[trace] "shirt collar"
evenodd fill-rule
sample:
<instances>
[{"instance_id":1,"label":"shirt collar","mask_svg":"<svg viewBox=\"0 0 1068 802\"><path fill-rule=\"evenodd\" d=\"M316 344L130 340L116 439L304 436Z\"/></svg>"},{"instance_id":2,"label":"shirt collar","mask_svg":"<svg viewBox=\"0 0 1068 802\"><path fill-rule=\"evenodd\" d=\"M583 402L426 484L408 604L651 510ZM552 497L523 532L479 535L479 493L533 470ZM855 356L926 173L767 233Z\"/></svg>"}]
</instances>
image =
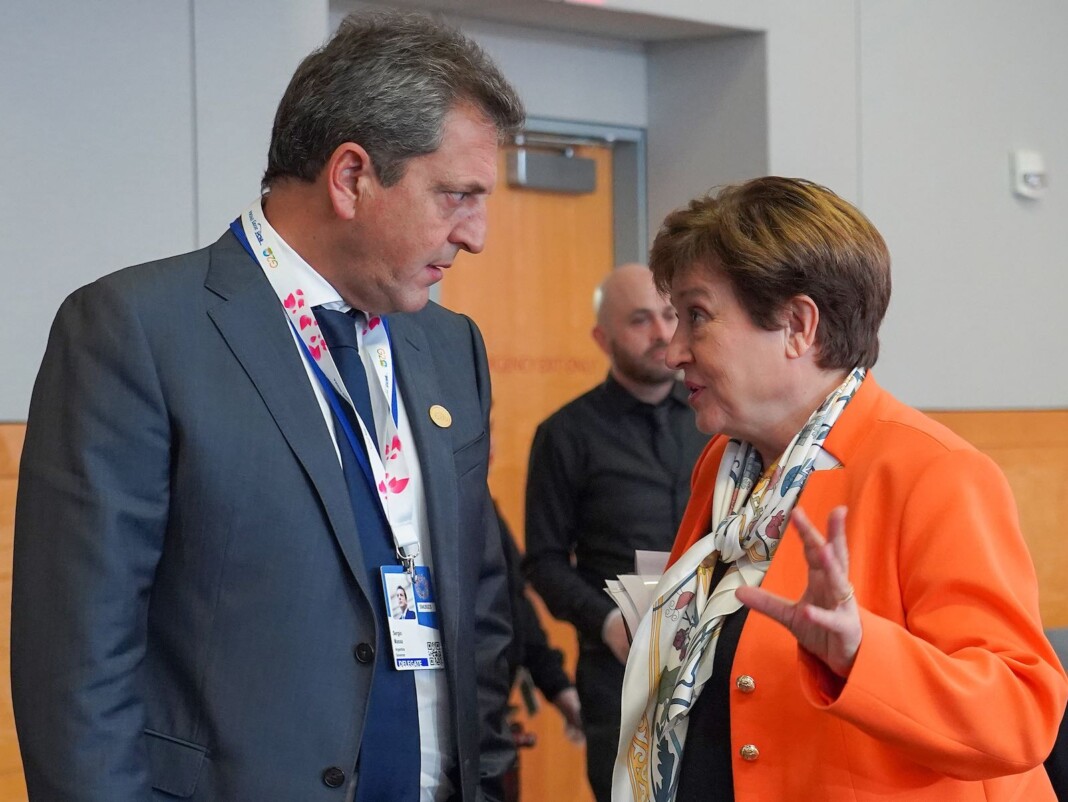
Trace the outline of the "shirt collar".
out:
<instances>
[{"instance_id":1,"label":"shirt collar","mask_svg":"<svg viewBox=\"0 0 1068 802\"><path fill-rule=\"evenodd\" d=\"M292 268L293 273L299 278L299 285L303 290L306 303L312 308L320 306L333 310L348 312L351 307L331 284L299 255L272 227L264 214L261 214L262 224L273 236L278 244L281 254Z\"/></svg>"},{"instance_id":2,"label":"shirt collar","mask_svg":"<svg viewBox=\"0 0 1068 802\"><path fill-rule=\"evenodd\" d=\"M686 405L689 393L683 382L675 381L670 392L663 401L656 405L647 404L636 398L628 391L609 373L603 385L606 393L613 403L618 405L622 411L630 411L636 409L648 409L665 404L673 404Z\"/></svg>"}]
</instances>

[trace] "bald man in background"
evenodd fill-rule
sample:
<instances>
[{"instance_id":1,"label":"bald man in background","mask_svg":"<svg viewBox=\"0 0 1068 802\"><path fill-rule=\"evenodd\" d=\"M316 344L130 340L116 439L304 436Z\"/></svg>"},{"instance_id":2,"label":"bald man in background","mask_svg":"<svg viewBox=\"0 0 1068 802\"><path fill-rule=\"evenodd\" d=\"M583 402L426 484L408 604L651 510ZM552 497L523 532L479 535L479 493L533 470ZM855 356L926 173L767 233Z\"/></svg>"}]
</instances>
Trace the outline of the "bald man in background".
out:
<instances>
[{"instance_id":1,"label":"bald man in background","mask_svg":"<svg viewBox=\"0 0 1068 802\"><path fill-rule=\"evenodd\" d=\"M526 502L526 574L554 616L575 626L581 646L576 678L587 744L587 773L598 802L608 802L620 725L620 698L629 641L621 615L604 591L605 579L633 571L635 549L670 550L688 498L690 470L708 438L697 431L685 388L665 363L666 348L676 328L677 316L669 301L655 290L650 271L642 264L625 264L612 271L594 294L597 322L591 335L611 362L607 380L561 408L539 426L531 450Z\"/></svg>"}]
</instances>

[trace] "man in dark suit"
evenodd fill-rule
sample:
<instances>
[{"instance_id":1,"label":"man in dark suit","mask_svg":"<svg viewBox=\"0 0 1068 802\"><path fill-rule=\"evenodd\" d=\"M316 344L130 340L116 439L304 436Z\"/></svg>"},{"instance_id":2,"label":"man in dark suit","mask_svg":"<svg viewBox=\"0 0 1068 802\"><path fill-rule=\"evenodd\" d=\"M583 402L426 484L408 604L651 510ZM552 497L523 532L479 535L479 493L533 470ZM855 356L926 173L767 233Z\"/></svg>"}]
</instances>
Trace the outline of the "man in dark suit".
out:
<instances>
[{"instance_id":1,"label":"man in dark suit","mask_svg":"<svg viewBox=\"0 0 1068 802\"><path fill-rule=\"evenodd\" d=\"M473 800L498 798L500 778L513 756L500 722L508 689L504 656L510 636L501 545L486 485L490 387L483 342L473 322L428 303L428 292L460 250L480 252L485 232L485 195L495 186L497 143L522 125L522 104L492 62L469 40L422 17L391 14L349 17L332 40L300 65L276 113L262 196L213 245L200 251L120 271L74 293L59 310L32 399L17 505L12 623L12 683L18 733L31 800L118 802L153 799L234 800ZM399 642L386 609L385 579L403 571L428 613L425 643Z\"/></svg>"}]
</instances>

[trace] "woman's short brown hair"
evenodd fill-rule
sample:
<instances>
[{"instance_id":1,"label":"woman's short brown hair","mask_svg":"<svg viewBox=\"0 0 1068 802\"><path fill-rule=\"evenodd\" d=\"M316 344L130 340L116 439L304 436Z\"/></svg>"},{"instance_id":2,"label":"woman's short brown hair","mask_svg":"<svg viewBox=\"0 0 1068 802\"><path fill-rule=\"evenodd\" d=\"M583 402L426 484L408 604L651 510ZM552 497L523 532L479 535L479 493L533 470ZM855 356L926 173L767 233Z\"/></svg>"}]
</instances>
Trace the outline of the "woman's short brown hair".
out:
<instances>
[{"instance_id":1,"label":"woman's short brown hair","mask_svg":"<svg viewBox=\"0 0 1068 802\"><path fill-rule=\"evenodd\" d=\"M667 292L676 273L693 268L723 271L754 324L770 330L777 327L783 303L798 295L808 295L821 312L817 333L817 364L826 369L848 369L856 366L871 367L879 356L878 330L890 299L890 256L881 234L861 212L825 187L800 179L761 177L691 201L687 207L668 214L654 242L649 261L658 289Z\"/></svg>"}]
</instances>

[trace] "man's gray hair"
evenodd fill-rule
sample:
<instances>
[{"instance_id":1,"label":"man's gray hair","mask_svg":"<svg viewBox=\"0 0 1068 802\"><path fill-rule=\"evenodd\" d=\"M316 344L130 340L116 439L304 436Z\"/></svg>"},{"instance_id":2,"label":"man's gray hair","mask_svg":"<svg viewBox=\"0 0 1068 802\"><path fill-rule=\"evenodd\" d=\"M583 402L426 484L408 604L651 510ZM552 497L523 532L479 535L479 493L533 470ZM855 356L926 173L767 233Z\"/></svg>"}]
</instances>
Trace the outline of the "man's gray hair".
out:
<instances>
[{"instance_id":1,"label":"man's gray hair","mask_svg":"<svg viewBox=\"0 0 1068 802\"><path fill-rule=\"evenodd\" d=\"M525 112L516 92L482 48L455 29L419 14L395 12L357 13L346 16L333 38L303 60L294 74L276 112L262 187L265 191L277 180L287 178L314 181L336 148L346 142L356 142L367 151L379 180L387 187L402 179L408 159L433 152L441 145L445 115L459 104L471 103L496 127L500 140L521 131Z\"/></svg>"}]
</instances>

